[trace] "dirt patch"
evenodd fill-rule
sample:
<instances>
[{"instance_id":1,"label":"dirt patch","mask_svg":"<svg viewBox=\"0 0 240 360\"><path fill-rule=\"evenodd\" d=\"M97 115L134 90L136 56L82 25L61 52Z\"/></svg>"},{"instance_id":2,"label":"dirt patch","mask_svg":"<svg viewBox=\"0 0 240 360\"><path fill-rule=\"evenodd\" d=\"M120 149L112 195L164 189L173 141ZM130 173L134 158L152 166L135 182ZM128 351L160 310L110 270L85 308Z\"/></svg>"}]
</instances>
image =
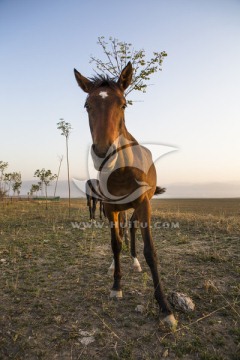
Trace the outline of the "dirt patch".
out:
<instances>
[{"instance_id":1,"label":"dirt patch","mask_svg":"<svg viewBox=\"0 0 240 360\"><path fill-rule=\"evenodd\" d=\"M88 212L84 202L73 202L70 220L66 203L50 204L46 212L44 204L26 203L0 204L0 268L1 272L0 285L1 302L0 307L0 359L7 359L182 359L202 359L207 360L236 359L240 357L239 299L240 295L240 219L238 215L234 216L232 208L239 209L240 200L230 204L227 200L211 204L209 199L195 205L191 200L188 207L187 200L178 201L178 209L172 200L162 202L155 200L153 204L153 226L152 230L159 258L160 272L166 292L177 291L185 293L192 298L196 306L195 310L190 314L175 312L179 322L178 330L174 333L169 332L159 320L158 308L154 300L151 276L142 254L143 247L139 232L137 235L138 257L143 270L141 274L132 271L132 260L126 247L122 251L123 285L123 300L116 301L109 298L109 291L112 285L112 277L107 273L112 260L109 230L106 222L100 227L73 228L72 223L88 223ZM179 227L161 227L160 222L179 223ZM141 304L141 312L134 311ZM221 210L217 211L215 206L220 206Z\"/></svg>"}]
</instances>

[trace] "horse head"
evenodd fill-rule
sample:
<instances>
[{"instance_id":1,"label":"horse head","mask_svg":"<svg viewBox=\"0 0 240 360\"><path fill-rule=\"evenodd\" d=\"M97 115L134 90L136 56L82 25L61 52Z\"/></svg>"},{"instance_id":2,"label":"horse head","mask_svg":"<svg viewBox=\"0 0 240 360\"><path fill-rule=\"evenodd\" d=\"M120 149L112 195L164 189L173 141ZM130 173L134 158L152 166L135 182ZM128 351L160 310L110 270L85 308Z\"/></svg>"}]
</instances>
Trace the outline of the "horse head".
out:
<instances>
[{"instance_id":1,"label":"horse head","mask_svg":"<svg viewBox=\"0 0 240 360\"><path fill-rule=\"evenodd\" d=\"M118 155L119 139L125 130L124 111L127 105L124 92L130 84L132 79L133 69L130 61L122 71L117 81L115 81L105 76L100 76L90 79L86 78L75 69L74 71L77 82L81 89L88 94L85 104L85 107L88 113L90 129L93 143L91 149L91 154L93 159L94 165L97 170L110 170L114 168Z\"/></svg>"}]
</instances>

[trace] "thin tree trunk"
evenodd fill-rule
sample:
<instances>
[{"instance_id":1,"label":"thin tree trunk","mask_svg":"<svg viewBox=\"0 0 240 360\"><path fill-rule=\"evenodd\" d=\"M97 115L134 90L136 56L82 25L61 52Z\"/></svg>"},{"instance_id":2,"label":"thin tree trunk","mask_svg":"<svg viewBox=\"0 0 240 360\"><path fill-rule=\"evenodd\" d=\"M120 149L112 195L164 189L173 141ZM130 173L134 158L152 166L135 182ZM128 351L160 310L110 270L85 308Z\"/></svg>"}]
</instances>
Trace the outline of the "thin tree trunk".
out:
<instances>
[{"instance_id":1,"label":"thin tree trunk","mask_svg":"<svg viewBox=\"0 0 240 360\"><path fill-rule=\"evenodd\" d=\"M68 149L68 139L66 136L66 150L67 160L67 164L68 180L68 196L69 194L68 199L69 215L70 217L70 202L71 196L70 181L69 168L69 164Z\"/></svg>"},{"instance_id":2,"label":"thin tree trunk","mask_svg":"<svg viewBox=\"0 0 240 360\"><path fill-rule=\"evenodd\" d=\"M45 183L45 187L46 201L46 211L48 209L47 202L47 185Z\"/></svg>"},{"instance_id":3,"label":"thin tree trunk","mask_svg":"<svg viewBox=\"0 0 240 360\"><path fill-rule=\"evenodd\" d=\"M60 161L58 172L56 181L54 193L54 198L56 196L56 192L59 178L61 166L63 158L63 156L61 156Z\"/></svg>"}]
</instances>

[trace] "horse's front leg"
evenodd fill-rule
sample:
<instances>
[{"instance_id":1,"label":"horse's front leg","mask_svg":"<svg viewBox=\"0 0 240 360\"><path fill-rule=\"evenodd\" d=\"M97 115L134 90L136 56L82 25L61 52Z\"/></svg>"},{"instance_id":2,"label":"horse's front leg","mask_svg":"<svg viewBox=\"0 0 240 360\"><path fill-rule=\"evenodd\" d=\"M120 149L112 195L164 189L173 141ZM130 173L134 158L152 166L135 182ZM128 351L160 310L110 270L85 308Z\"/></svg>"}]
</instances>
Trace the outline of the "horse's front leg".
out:
<instances>
[{"instance_id":1,"label":"horse's front leg","mask_svg":"<svg viewBox=\"0 0 240 360\"><path fill-rule=\"evenodd\" d=\"M156 252L152 238L151 231L151 220L150 222L151 214L151 209L149 199L145 198L141 204L136 210L136 214L139 222L144 243L144 254L146 261L150 268L152 276L154 287L154 294L159 306L160 311L164 314L164 320L170 327L175 328L177 324L169 304L164 294L161 282L158 275L157 258Z\"/></svg>"},{"instance_id":2,"label":"horse's front leg","mask_svg":"<svg viewBox=\"0 0 240 360\"><path fill-rule=\"evenodd\" d=\"M130 244L129 237L129 231L128 226L129 228L128 220L128 216L127 211L124 211L123 220L124 218L124 235L125 243L128 249L129 249Z\"/></svg>"},{"instance_id":3,"label":"horse's front leg","mask_svg":"<svg viewBox=\"0 0 240 360\"><path fill-rule=\"evenodd\" d=\"M120 225L119 233L120 237L125 240L125 244L129 249L129 240L128 227L127 216L127 212L125 211L121 211L119 214L119 227Z\"/></svg>"},{"instance_id":4,"label":"horse's front leg","mask_svg":"<svg viewBox=\"0 0 240 360\"><path fill-rule=\"evenodd\" d=\"M114 281L112 289L110 295L110 297L118 298L122 298L121 281L122 273L121 275L120 258L120 254L122 247L122 240L119 234L119 229L118 212L110 212L106 211L108 219L109 219L111 230L111 242L113 254L114 262Z\"/></svg>"}]
</instances>

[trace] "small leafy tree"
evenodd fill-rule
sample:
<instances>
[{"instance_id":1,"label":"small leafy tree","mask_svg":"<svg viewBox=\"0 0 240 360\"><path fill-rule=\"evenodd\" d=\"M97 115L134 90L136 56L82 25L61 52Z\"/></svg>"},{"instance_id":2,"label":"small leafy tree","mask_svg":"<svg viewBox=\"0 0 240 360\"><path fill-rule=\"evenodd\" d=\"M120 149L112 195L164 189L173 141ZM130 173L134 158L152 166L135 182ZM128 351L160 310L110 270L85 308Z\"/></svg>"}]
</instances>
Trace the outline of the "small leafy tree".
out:
<instances>
[{"instance_id":1,"label":"small leafy tree","mask_svg":"<svg viewBox=\"0 0 240 360\"><path fill-rule=\"evenodd\" d=\"M30 190L30 196L34 196L32 195L35 194L37 195L38 191L42 190L41 189L40 184L32 184Z\"/></svg>"},{"instance_id":2,"label":"small leafy tree","mask_svg":"<svg viewBox=\"0 0 240 360\"><path fill-rule=\"evenodd\" d=\"M6 195L6 191L4 185L5 170L6 170L8 166L8 162L6 162L0 161L0 199L4 199L2 198Z\"/></svg>"},{"instance_id":3,"label":"small leafy tree","mask_svg":"<svg viewBox=\"0 0 240 360\"><path fill-rule=\"evenodd\" d=\"M61 129L61 135L65 136L66 144L66 153L67 165L68 183L68 190L69 214L70 216L70 207L71 193L70 182L69 159L68 142L70 133L72 129L71 124L67 122L63 121L65 120L61 118L59 122L57 123L57 127L60 131Z\"/></svg>"},{"instance_id":4,"label":"small leafy tree","mask_svg":"<svg viewBox=\"0 0 240 360\"><path fill-rule=\"evenodd\" d=\"M20 193L21 184L22 186L21 173L19 172L13 172L12 175L12 186L13 194L17 193L18 197Z\"/></svg>"},{"instance_id":5,"label":"small leafy tree","mask_svg":"<svg viewBox=\"0 0 240 360\"><path fill-rule=\"evenodd\" d=\"M168 55L165 51L159 52L153 52L153 56L147 60L145 51L144 49L136 50L133 47L131 43L123 42L109 36L109 42L105 41L105 36L100 36L97 43L101 47L106 58L106 60L102 60L94 56L90 56L90 62L97 68L93 70L99 75L103 73L108 75L113 78L118 78L120 75L122 70L130 60L134 70L132 82L124 94L127 95L134 90L144 92L145 94L151 75L162 70L163 59ZM128 99L128 104L132 105L133 101Z\"/></svg>"},{"instance_id":6,"label":"small leafy tree","mask_svg":"<svg viewBox=\"0 0 240 360\"><path fill-rule=\"evenodd\" d=\"M40 179L40 183L41 183L43 187L43 184L45 189L46 205L46 210L47 208L47 198L48 196L47 189L50 184L57 176L56 174L52 174L51 170L45 170L44 168L40 170L39 169L35 171L34 176L34 177L38 177Z\"/></svg>"},{"instance_id":7,"label":"small leafy tree","mask_svg":"<svg viewBox=\"0 0 240 360\"><path fill-rule=\"evenodd\" d=\"M5 185L4 188L5 189L8 196L10 196L10 191L12 183L12 173L5 173L4 176L3 180ZM7 187L7 191L6 189Z\"/></svg>"}]
</instances>

